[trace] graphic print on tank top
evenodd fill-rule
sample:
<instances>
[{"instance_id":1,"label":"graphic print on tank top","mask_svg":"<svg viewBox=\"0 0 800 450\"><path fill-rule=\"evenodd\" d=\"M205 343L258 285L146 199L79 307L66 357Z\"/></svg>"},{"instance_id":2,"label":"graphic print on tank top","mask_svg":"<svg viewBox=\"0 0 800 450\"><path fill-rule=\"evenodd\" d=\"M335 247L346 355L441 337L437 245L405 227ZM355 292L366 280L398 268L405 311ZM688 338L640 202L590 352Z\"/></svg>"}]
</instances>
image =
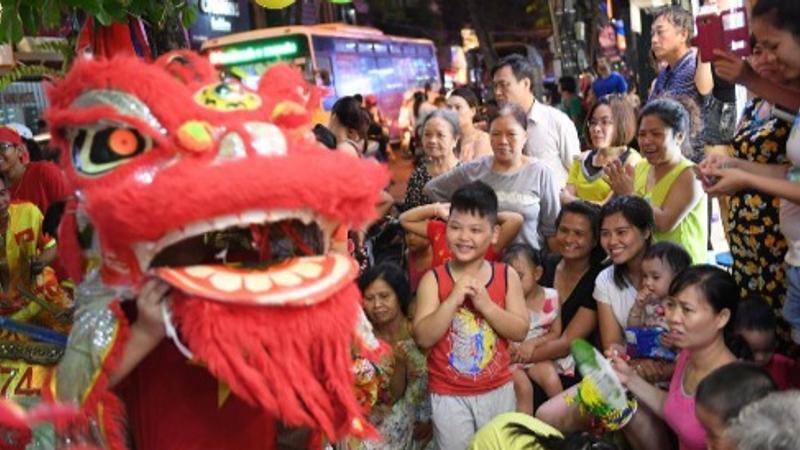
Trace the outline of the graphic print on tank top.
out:
<instances>
[{"instance_id":1,"label":"graphic print on tank top","mask_svg":"<svg viewBox=\"0 0 800 450\"><path fill-rule=\"evenodd\" d=\"M497 351L498 336L485 319L479 317L468 308L463 307L458 310L453 319L450 330L451 348L448 360L450 366L463 375L476 376L483 372L493 360Z\"/></svg>"}]
</instances>

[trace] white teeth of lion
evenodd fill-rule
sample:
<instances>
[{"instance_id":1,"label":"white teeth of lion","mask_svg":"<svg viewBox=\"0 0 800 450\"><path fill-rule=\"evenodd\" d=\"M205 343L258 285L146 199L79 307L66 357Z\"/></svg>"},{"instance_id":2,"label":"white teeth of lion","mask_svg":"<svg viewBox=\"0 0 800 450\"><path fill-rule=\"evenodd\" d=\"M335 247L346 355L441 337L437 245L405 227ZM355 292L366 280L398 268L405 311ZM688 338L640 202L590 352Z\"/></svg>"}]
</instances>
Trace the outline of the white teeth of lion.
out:
<instances>
[{"instance_id":1,"label":"white teeth of lion","mask_svg":"<svg viewBox=\"0 0 800 450\"><path fill-rule=\"evenodd\" d=\"M244 285L246 289L252 292L264 292L268 290L272 287L272 282L269 275L265 274L251 274L243 276Z\"/></svg>"},{"instance_id":2,"label":"white teeth of lion","mask_svg":"<svg viewBox=\"0 0 800 450\"><path fill-rule=\"evenodd\" d=\"M300 212L300 219L303 223L307 225L317 220L317 215L312 211L305 209L301 211Z\"/></svg>"},{"instance_id":3,"label":"white teeth of lion","mask_svg":"<svg viewBox=\"0 0 800 450\"><path fill-rule=\"evenodd\" d=\"M268 218L268 214L264 211L254 210L250 210L252 211L247 211L239 215L239 224L243 225L258 224L263 224Z\"/></svg>"},{"instance_id":4,"label":"white teeth of lion","mask_svg":"<svg viewBox=\"0 0 800 450\"><path fill-rule=\"evenodd\" d=\"M203 234L214 229L214 225L211 223L203 221L199 221L191 224L186 227L184 231L184 236L189 237L198 236Z\"/></svg>"},{"instance_id":5,"label":"white teeth of lion","mask_svg":"<svg viewBox=\"0 0 800 450\"><path fill-rule=\"evenodd\" d=\"M302 221L306 226L315 220L315 216L312 211L306 210L300 210L299 213L298 219Z\"/></svg>"},{"instance_id":6,"label":"white teeth of lion","mask_svg":"<svg viewBox=\"0 0 800 450\"><path fill-rule=\"evenodd\" d=\"M184 238L184 234L180 231L177 230L173 230L159 240L156 246L156 251L159 251L173 244L178 242Z\"/></svg>"},{"instance_id":7,"label":"white teeth of lion","mask_svg":"<svg viewBox=\"0 0 800 450\"><path fill-rule=\"evenodd\" d=\"M296 286L302 283L302 278L294 273L286 271L282 271L276 273L270 274L272 281L276 284L283 287L291 287Z\"/></svg>"},{"instance_id":8,"label":"white teeth of lion","mask_svg":"<svg viewBox=\"0 0 800 450\"><path fill-rule=\"evenodd\" d=\"M157 252L156 244L149 242L139 242L134 245L133 249L142 270L146 270L150 262L153 258Z\"/></svg>"},{"instance_id":9,"label":"white teeth of lion","mask_svg":"<svg viewBox=\"0 0 800 450\"><path fill-rule=\"evenodd\" d=\"M267 212L267 220L270 222L277 222L288 219L292 217L292 212L288 210L272 210Z\"/></svg>"},{"instance_id":10,"label":"white teeth of lion","mask_svg":"<svg viewBox=\"0 0 800 450\"><path fill-rule=\"evenodd\" d=\"M187 267L185 270L187 274L196 278L205 278L217 272L211 267L207 266L193 266L191 267Z\"/></svg>"},{"instance_id":11,"label":"white teeth of lion","mask_svg":"<svg viewBox=\"0 0 800 450\"><path fill-rule=\"evenodd\" d=\"M268 211L266 220L274 223L279 221L295 219L307 224L311 223L314 219L314 215L312 211L307 209L295 210L289 210L281 209L279 210L274 210Z\"/></svg>"},{"instance_id":12,"label":"white teeth of lion","mask_svg":"<svg viewBox=\"0 0 800 450\"><path fill-rule=\"evenodd\" d=\"M242 279L241 275L222 272L217 272L212 275L209 281L218 290L226 292L233 292L241 289Z\"/></svg>"},{"instance_id":13,"label":"white teeth of lion","mask_svg":"<svg viewBox=\"0 0 800 450\"><path fill-rule=\"evenodd\" d=\"M239 224L239 217L236 215L224 215L226 216L221 216L214 219L213 218L214 228L218 230L222 230Z\"/></svg>"},{"instance_id":14,"label":"white teeth of lion","mask_svg":"<svg viewBox=\"0 0 800 450\"><path fill-rule=\"evenodd\" d=\"M322 273L323 267L319 264L313 262L307 261L301 261L295 265L292 269L294 272L308 279L313 279L318 277Z\"/></svg>"}]
</instances>

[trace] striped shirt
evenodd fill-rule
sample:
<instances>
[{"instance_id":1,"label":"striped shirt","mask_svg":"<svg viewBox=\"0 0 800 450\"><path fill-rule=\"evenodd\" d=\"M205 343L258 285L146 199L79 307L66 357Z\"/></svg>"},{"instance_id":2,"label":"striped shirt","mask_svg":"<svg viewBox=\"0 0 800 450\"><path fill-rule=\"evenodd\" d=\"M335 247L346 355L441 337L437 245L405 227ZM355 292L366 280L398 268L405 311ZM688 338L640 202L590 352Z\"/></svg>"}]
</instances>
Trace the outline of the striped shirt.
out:
<instances>
[{"instance_id":1,"label":"striped shirt","mask_svg":"<svg viewBox=\"0 0 800 450\"><path fill-rule=\"evenodd\" d=\"M695 49L691 49L672 67L668 66L659 73L648 101L664 96L675 97L684 95L692 98L700 105L700 96L695 83L695 74L697 66L697 54Z\"/></svg>"}]
</instances>

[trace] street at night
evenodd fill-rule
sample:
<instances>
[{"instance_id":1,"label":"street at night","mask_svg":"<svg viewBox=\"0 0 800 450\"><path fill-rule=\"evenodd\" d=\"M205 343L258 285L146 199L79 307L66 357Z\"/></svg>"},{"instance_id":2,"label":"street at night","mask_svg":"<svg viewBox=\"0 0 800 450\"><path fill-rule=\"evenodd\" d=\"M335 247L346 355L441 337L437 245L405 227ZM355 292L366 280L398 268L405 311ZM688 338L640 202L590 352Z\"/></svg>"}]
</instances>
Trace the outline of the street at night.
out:
<instances>
[{"instance_id":1,"label":"street at night","mask_svg":"<svg viewBox=\"0 0 800 450\"><path fill-rule=\"evenodd\" d=\"M800 75L800 2L793 0L244 0L0 0L0 392L0 448L26 450L515 450L787 450L800 449Z\"/></svg>"}]
</instances>

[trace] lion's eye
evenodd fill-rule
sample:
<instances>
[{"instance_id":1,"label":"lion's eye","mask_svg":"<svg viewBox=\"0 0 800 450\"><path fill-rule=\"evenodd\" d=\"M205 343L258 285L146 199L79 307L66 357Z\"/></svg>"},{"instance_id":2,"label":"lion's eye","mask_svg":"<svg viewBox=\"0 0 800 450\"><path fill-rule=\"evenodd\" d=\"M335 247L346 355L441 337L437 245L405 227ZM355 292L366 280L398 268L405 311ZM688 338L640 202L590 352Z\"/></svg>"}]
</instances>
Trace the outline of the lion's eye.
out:
<instances>
[{"instance_id":1,"label":"lion's eye","mask_svg":"<svg viewBox=\"0 0 800 450\"><path fill-rule=\"evenodd\" d=\"M136 129L121 127L106 127L97 129L80 129L72 140L72 152L74 168L80 173L91 176L102 174L116 167L149 150L152 146L151 138L141 135Z\"/></svg>"}]
</instances>

